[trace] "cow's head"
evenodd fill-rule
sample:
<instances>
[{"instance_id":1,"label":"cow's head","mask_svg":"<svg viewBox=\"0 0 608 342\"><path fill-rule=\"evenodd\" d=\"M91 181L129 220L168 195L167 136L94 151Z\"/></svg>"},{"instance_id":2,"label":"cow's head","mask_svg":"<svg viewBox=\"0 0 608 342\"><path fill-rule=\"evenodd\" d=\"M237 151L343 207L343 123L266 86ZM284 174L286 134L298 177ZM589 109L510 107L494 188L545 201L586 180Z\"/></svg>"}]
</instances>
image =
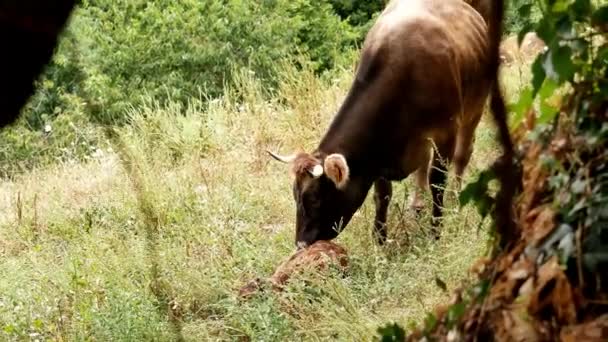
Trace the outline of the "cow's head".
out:
<instances>
[{"instance_id":1,"label":"cow's head","mask_svg":"<svg viewBox=\"0 0 608 342\"><path fill-rule=\"evenodd\" d=\"M293 195L296 205L297 212L296 223L296 246L300 248L310 245L319 240L329 240L335 238L343 227L348 223L364 199L368 189L358 177L351 177L349 167L344 156L340 154L331 154L326 156L301 153L288 156L281 156L268 151L270 155L279 161L290 164L292 174L294 178L293 189Z\"/></svg>"}]
</instances>

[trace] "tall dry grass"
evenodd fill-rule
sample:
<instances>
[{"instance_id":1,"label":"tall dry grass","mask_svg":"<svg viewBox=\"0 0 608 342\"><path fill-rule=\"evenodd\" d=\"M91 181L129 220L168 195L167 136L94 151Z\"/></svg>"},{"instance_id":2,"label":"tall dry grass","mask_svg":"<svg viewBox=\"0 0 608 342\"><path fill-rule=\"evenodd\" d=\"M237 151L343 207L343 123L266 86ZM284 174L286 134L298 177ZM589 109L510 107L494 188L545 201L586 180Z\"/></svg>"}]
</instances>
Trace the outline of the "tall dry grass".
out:
<instances>
[{"instance_id":1,"label":"tall dry grass","mask_svg":"<svg viewBox=\"0 0 608 342\"><path fill-rule=\"evenodd\" d=\"M277 98L269 98L259 82L248 72L237 73L233 87L227 88L224 96L206 104L193 99L183 116L177 104L161 107L150 100L130 112L132 124L115 132L113 149L102 151L87 164L62 164L28 173L0 185L0 339L73 341L86 340L260 340L371 340L378 326L393 319L405 326L420 321L433 306L446 300L446 294L434 284L437 276L451 289L466 278L467 267L484 252L488 232L473 208L458 209L454 193L449 191L442 239L437 243L428 238L428 216L418 221L405 209L410 180L398 186L390 210L389 246L380 249L371 239L373 201L368 200L337 240L349 250L352 268L347 276L296 278L282 295L262 294L245 303L237 300L236 289L249 279L270 274L275 266L293 251L294 206L290 195L290 179L284 166L272 161L264 152L267 147L284 152L314 148L343 99L352 78L352 67L321 78L308 69L299 70L284 64ZM497 156L490 120L484 120L478 130L474 155L466 176L468 180ZM504 84L512 90L513 80Z\"/></svg>"}]
</instances>

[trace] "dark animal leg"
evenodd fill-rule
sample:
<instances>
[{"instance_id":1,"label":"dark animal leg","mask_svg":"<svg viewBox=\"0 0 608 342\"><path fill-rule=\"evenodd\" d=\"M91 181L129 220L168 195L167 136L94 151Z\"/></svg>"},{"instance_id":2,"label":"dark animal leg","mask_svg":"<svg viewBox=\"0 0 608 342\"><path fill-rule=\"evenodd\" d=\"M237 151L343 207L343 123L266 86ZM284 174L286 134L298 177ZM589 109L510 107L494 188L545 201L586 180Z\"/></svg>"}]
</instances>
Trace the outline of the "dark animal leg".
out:
<instances>
[{"instance_id":1,"label":"dark animal leg","mask_svg":"<svg viewBox=\"0 0 608 342\"><path fill-rule=\"evenodd\" d=\"M453 156L454 146L454 140L450 139L450 141L438 147L433 156L433 161L429 179L433 203L431 223L432 227L432 232L436 240L438 240L440 236L439 228L442 218L443 198L447 179L448 165Z\"/></svg>"},{"instance_id":2,"label":"dark animal leg","mask_svg":"<svg viewBox=\"0 0 608 342\"><path fill-rule=\"evenodd\" d=\"M375 181L374 186L375 191L374 196L376 211L374 225L374 233L376 240L379 245L383 245L386 241L387 237L387 230L386 225L388 208L392 195L392 185L390 181L383 178L381 178Z\"/></svg>"}]
</instances>

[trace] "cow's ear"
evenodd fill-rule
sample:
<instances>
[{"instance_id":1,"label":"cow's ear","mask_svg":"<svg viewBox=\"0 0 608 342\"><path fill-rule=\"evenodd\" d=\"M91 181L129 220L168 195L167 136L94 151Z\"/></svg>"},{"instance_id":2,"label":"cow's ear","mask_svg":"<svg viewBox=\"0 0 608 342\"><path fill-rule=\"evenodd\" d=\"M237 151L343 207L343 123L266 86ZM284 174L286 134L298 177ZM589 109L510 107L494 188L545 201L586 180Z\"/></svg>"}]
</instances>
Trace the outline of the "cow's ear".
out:
<instances>
[{"instance_id":1,"label":"cow's ear","mask_svg":"<svg viewBox=\"0 0 608 342\"><path fill-rule=\"evenodd\" d=\"M334 182L337 188L341 189L348 183L349 175L349 168L346 160L344 156L340 154L332 154L327 156L324 162L324 169L326 176Z\"/></svg>"}]
</instances>

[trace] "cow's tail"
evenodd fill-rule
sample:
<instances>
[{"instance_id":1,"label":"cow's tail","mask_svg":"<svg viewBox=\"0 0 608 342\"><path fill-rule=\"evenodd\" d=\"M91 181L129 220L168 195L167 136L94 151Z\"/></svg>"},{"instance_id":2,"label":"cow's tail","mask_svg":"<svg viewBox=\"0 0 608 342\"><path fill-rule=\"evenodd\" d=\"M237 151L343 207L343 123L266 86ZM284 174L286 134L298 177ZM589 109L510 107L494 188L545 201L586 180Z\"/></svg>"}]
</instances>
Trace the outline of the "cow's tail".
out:
<instances>
[{"instance_id":1,"label":"cow's tail","mask_svg":"<svg viewBox=\"0 0 608 342\"><path fill-rule=\"evenodd\" d=\"M498 129L498 138L503 151L503 154L496 163L493 168L501 184L501 188L496 198L495 215L496 228L500 237L499 246L504 249L508 243L514 242L519 234L512 218L512 200L515 192L517 180L513 168L514 149L508 128L505 105L498 81L498 74L500 62L499 51L502 36L505 0L464 0L484 18L488 27L489 59L486 77L491 80L490 99L490 106L491 112Z\"/></svg>"},{"instance_id":2,"label":"cow's tail","mask_svg":"<svg viewBox=\"0 0 608 342\"><path fill-rule=\"evenodd\" d=\"M498 129L498 138L503 151L503 155L499 159L494 166L494 170L501 184L501 188L496 198L495 215L496 228L500 236L499 246L505 248L508 243L513 243L519 234L512 218L512 202L516 187L516 177L513 166L514 150L507 122L505 103L500 89L498 73L500 64L499 53L499 48L502 36L505 0L477 0L478 4L486 3L489 42L490 62L488 68L488 76L492 81L490 96L490 107L493 117Z\"/></svg>"}]
</instances>

